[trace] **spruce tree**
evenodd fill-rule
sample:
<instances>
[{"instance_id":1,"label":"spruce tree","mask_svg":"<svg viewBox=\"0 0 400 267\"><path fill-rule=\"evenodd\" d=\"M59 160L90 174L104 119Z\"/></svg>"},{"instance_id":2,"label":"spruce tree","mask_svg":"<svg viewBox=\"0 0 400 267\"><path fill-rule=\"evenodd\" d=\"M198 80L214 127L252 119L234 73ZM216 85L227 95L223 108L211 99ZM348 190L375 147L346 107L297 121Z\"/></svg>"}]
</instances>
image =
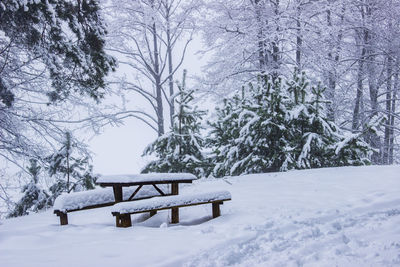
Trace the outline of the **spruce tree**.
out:
<instances>
[{"instance_id":1,"label":"spruce tree","mask_svg":"<svg viewBox=\"0 0 400 267\"><path fill-rule=\"evenodd\" d=\"M362 134L350 135L341 129L332 121L328 119L325 109L326 103L323 96L324 88L319 84L312 86L304 73L299 76L296 71L293 78L283 83L280 78L274 79L268 75L260 75L256 83L251 83L242 91L241 98L237 94L230 99L225 100L223 108L217 110L217 121L210 123L211 128L208 144L212 150L211 157L214 166L211 172L216 177L275 171L283 171L295 169L368 164L368 155L371 150L367 144L362 140Z\"/></svg>"},{"instance_id":2,"label":"spruce tree","mask_svg":"<svg viewBox=\"0 0 400 267\"><path fill-rule=\"evenodd\" d=\"M37 212L40 210L50 207L52 203L51 199L48 193L39 186L39 175L41 171L41 167L38 165L38 161L34 159L30 159L30 165L27 169L31 177L30 182L22 188L23 197L16 203L14 209L8 215L8 217L16 217L20 216L27 215L31 212Z\"/></svg>"},{"instance_id":3,"label":"spruce tree","mask_svg":"<svg viewBox=\"0 0 400 267\"><path fill-rule=\"evenodd\" d=\"M309 168L327 167L369 164L368 156L371 149L362 139L362 134L352 134L340 129L335 123L328 118L326 110L326 101L323 94L325 90L320 83L310 88L308 80L304 72L299 77L296 71L293 78L288 84L288 90L291 94L292 102L289 114L288 126L291 133L291 141L295 160L295 164L292 168L302 169Z\"/></svg>"},{"instance_id":4,"label":"spruce tree","mask_svg":"<svg viewBox=\"0 0 400 267\"><path fill-rule=\"evenodd\" d=\"M212 150L208 157L208 161L207 176L211 175L217 177L221 177L229 174L230 172L231 166L235 160L237 152L234 145L234 140L237 140L240 134L240 128L238 125L238 118L245 100L244 95L235 94L232 98L228 98L224 99L222 108L216 108L216 113L217 119L214 121L209 121L208 123L211 129L206 141L207 147Z\"/></svg>"},{"instance_id":5,"label":"spruce tree","mask_svg":"<svg viewBox=\"0 0 400 267\"><path fill-rule=\"evenodd\" d=\"M19 86L15 86L15 81L25 76L25 71L17 65L20 56L27 65L33 63L31 67L46 66L52 86L53 91L48 94L50 102L62 100L75 91L88 96L97 100L104 95L105 77L116 65L115 60L105 53L105 40L106 30L100 14L100 7L98 1L90 0L69 1L65 0L50 1L2 0L0 4L0 32L4 32L4 36L0 36L0 42L5 38L12 41L4 49L0 55L0 61L4 62L0 79L0 100L10 107L18 92ZM32 79L32 72L28 79Z\"/></svg>"},{"instance_id":6,"label":"spruce tree","mask_svg":"<svg viewBox=\"0 0 400 267\"><path fill-rule=\"evenodd\" d=\"M255 84L249 83L248 87L242 89L242 95L241 100L237 95L233 97L233 101L224 101L227 103L219 114L218 122L210 123L212 127L209 144L212 146L215 163L215 167L213 173L217 178L226 175L237 175L249 173L256 173L274 171L279 171L288 159L287 152L288 148L286 127L285 123L286 113L285 103L288 99L282 91L280 79L273 79L266 75L261 75ZM225 141L223 145L218 143L220 134L225 134Z\"/></svg>"},{"instance_id":7,"label":"spruce tree","mask_svg":"<svg viewBox=\"0 0 400 267\"><path fill-rule=\"evenodd\" d=\"M287 82L287 89L290 95L291 101L288 114L289 115L287 124L290 129L291 136L290 141L293 148L293 157L295 160L292 165L287 169L298 168L296 169L313 168L325 166L330 159L326 159L327 149L336 141L335 136L337 129L333 122L329 121L325 113L324 106L325 102L322 95L324 90L320 85L312 89L312 95L309 94L309 82L303 72L300 77L297 72L295 72L293 78Z\"/></svg>"},{"instance_id":8,"label":"spruce tree","mask_svg":"<svg viewBox=\"0 0 400 267\"><path fill-rule=\"evenodd\" d=\"M173 117L172 127L168 132L158 138L144 150L144 155L155 155L157 159L149 163L142 171L143 173L154 172L188 172L200 176L204 175L204 168L205 160L203 154L204 141L201 135L201 125L200 121L205 114L205 112L198 109L192 105L194 90L187 89L185 83L186 75L186 71L184 71L182 83L177 85L179 91L175 101L177 105L176 112Z\"/></svg>"},{"instance_id":9,"label":"spruce tree","mask_svg":"<svg viewBox=\"0 0 400 267\"><path fill-rule=\"evenodd\" d=\"M71 133L67 131L65 134L65 138L60 149L56 152L47 158L49 163L48 172L50 176L58 176L55 184L50 187L50 190L55 198L63 192L80 191L85 190L94 189L94 183L96 179L92 172L93 167L89 162L89 157L79 155L76 150L77 146L72 137Z\"/></svg>"}]
</instances>

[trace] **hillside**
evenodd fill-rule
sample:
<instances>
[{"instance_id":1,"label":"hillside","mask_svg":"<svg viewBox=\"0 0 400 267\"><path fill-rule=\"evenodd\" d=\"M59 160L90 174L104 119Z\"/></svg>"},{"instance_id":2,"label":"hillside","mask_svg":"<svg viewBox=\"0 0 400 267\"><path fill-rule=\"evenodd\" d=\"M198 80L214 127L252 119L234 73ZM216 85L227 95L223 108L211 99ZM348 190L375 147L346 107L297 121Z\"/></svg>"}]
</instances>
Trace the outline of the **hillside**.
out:
<instances>
[{"instance_id":1,"label":"hillside","mask_svg":"<svg viewBox=\"0 0 400 267\"><path fill-rule=\"evenodd\" d=\"M387 266L400 265L400 166L334 168L251 175L221 179L204 179L182 188L185 192L208 190L230 190L233 199L221 207L222 216L211 220L211 207L205 205L181 209L181 223L174 225L167 224L170 212L164 211L147 220L147 215L134 216L133 228L117 229L108 208L76 212L69 215L70 225L62 227L58 225L58 218L50 211L2 221L0 227L0 266L14 267L31 266L117 266L123 264L127 266L334 266Z\"/></svg>"}]
</instances>

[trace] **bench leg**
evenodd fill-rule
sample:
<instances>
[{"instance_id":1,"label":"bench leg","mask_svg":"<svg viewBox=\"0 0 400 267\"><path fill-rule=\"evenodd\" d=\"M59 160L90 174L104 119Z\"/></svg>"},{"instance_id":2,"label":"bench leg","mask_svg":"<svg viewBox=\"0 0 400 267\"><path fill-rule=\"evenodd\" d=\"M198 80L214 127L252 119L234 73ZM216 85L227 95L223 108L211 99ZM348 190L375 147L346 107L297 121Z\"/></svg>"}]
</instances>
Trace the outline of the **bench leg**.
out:
<instances>
[{"instance_id":1,"label":"bench leg","mask_svg":"<svg viewBox=\"0 0 400 267\"><path fill-rule=\"evenodd\" d=\"M61 213L61 212L57 214L60 218L60 225L68 225L68 220L67 213Z\"/></svg>"},{"instance_id":2,"label":"bench leg","mask_svg":"<svg viewBox=\"0 0 400 267\"><path fill-rule=\"evenodd\" d=\"M131 227L132 225L131 218L130 214L123 214L116 216L116 226L119 227Z\"/></svg>"},{"instance_id":3,"label":"bench leg","mask_svg":"<svg viewBox=\"0 0 400 267\"><path fill-rule=\"evenodd\" d=\"M221 215L220 208L220 204L221 206L222 202L213 202L212 205L212 210L213 218L215 218Z\"/></svg>"},{"instance_id":4,"label":"bench leg","mask_svg":"<svg viewBox=\"0 0 400 267\"><path fill-rule=\"evenodd\" d=\"M151 217L157 214L157 212L155 209L154 211L150 211L150 217Z\"/></svg>"},{"instance_id":5,"label":"bench leg","mask_svg":"<svg viewBox=\"0 0 400 267\"><path fill-rule=\"evenodd\" d=\"M171 211L172 209L171 214L171 223L179 223L179 208L172 208Z\"/></svg>"}]
</instances>

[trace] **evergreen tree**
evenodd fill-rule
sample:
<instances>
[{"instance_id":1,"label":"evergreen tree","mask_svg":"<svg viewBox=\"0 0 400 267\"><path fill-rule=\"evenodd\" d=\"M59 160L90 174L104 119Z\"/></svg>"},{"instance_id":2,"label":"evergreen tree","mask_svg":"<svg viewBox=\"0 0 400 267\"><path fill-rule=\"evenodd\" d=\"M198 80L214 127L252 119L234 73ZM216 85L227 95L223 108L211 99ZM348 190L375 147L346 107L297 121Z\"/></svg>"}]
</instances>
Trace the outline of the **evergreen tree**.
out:
<instances>
[{"instance_id":1,"label":"evergreen tree","mask_svg":"<svg viewBox=\"0 0 400 267\"><path fill-rule=\"evenodd\" d=\"M90 165L88 156L79 157L76 152L76 144L73 140L70 132L65 132L65 139L60 149L55 153L46 159L49 161L48 171L50 176L54 176L57 174L61 175L62 179L58 178L55 184L49 188L55 199L62 192L81 191L83 190L94 189L94 185L96 178L92 172L92 165Z\"/></svg>"},{"instance_id":2,"label":"evergreen tree","mask_svg":"<svg viewBox=\"0 0 400 267\"><path fill-rule=\"evenodd\" d=\"M41 168L38 164L37 160L31 158L30 165L27 169L31 177L31 181L26 185L22 189L23 196L16 204L13 211L8 214L8 217L16 217L20 216L27 215L31 212L37 212L40 210L50 207L52 204L49 194L38 185Z\"/></svg>"},{"instance_id":3,"label":"evergreen tree","mask_svg":"<svg viewBox=\"0 0 400 267\"><path fill-rule=\"evenodd\" d=\"M32 68L36 68L39 63L32 60L33 57L46 67L54 90L48 94L51 102L65 99L72 91L78 91L83 95L87 95L95 99L101 98L104 93L101 89L105 87L105 75L115 67L115 60L105 53L105 39L106 31L100 14L98 2L93 0L70 1L66 0L49 1L41 0L32 1L20 0L1 0L0 5L0 32L4 32L4 36L0 35L0 42L7 39L10 44L1 51L6 53L0 54L0 61L5 62L0 72L2 75L0 79L0 100L9 106L14 100L14 96L19 87L15 85L14 79L23 78L25 72L18 67L18 57L22 57L26 65L34 62Z\"/></svg>"},{"instance_id":4,"label":"evergreen tree","mask_svg":"<svg viewBox=\"0 0 400 267\"><path fill-rule=\"evenodd\" d=\"M291 99L291 103L289 108L287 125L290 129L291 136L290 141L293 148L293 157L295 160L288 169L295 168L299 169L323 167L329 165L330 159L326 157L329 149L337 140L337 126L327 118L324 108L326 102L323 98L323 94L324 90L319 83L316 87L312 87L312 93L310 98L309 89L309 84L304 73L300 77L296 71L291 81L287 82L287 89L290 94Z\"/></svg>"},{"instance_id":5,"label":"evergreen tree","mask_svg":"<svg viewBox=\"0 0 400 267\"><path fill-rule=\"evenodd\" d=\"M239 132L240 130L237 124L244 100L243 90L242 95L236 94L231 98L224 99L222 108L216 108L216 115L217 117L215 121L209 121L208 123L211 129L206 141L207 147L212 148L212 152L208 156L208 160L209 164L207 170L207 176L212 175L218 177L223 176L230 172L231 161L227 160L233 157L231 156L237 152L233 149L233 140L236 140L239 136Z\"/></svg>"},{"instance_id":6,"label":"evergreen tree","mask_svg":"<svg viewBox=\"0 0 400 267\"><path fill-rule=\"evenodd\" d=\"M149 163L142 171L143 173L154 172L186 172L195 174L197 176L202 176L204 173L204 168L205 160L203 154L204 141L200 133L201 127L200 121L205 114L205 112L197 109L197 107L193 107L191 103L193 99L194 90L187 89L185 83L186 75L186 71L184 71L182 84L178 84L178 94L176 100L177 107L176 112L173 117L173 124L170 131L159 137L144 150L144 155L155 155L157 159Z\"/></svg>"},{"instance_id":7,"label":"evergreen tree","mask_svg":"<svg viewBox=\"0 0 400 267\"><path fill-rule=\"evenodd\" d=\"M286 115L286 111L284 103L288 98L281 92L281 80L272 78L264 75L259 77L256 85L250 83L245 95L244 87L240 99L237 94L233 97L233 101L229 100L225 100L223 108L217 112L218 116L218 121L210 124L212 128L208 144L213 148L212 161L215 161L215 167L212 174L218 177L226 175L238 175L248 173L255 173L273 171L277 171L284 163L287 159L286 151L287 147L285 126L284 122ZM224 138L223 143L220 143L220 135Z\"/></svg>"},{"instance_id":8,"label":"evergreen tree","mask_svg":"<svg viewBox=\"0 0 400 267\"><path fill-rule=\"evenodd\" d=\"M260 76L256 84L250 83L246 91L243 90L241 99L237 94L231 99L225 100L223 108L217 110L217 121L209 124L212 128L208 143L212 150L211 157L214 167L211 172L214 176L235 175L295 169L368 164L368 154L371 150L367 144L362 140L362 134L350 136L339 128L334 122L328 119L325 109L326 102L323 97L324 88L319 84L312 88L304 73L299 76L296 71L292 79L283 84L280 79L274 79L267 75Z\"/></svg>"},{"instance_id":9,"label":"evergreen tree","mask_svg":"<svg viewBox=\"0 0 400 267\"><path fill-rule=\"evenodd\" d=\"M311 94L305 72L299 77L296 71L292 80L288 83L288 90L291 94L292 102L289 114L288 127L290 127L292 145L294 149L295 164L292 168L302 169L307 168L311 168L369 164L368 156L371 150L369 146L362 139L363 134L350 134L340 129L334 122L329 119L325 108L328 101L325 100L323 94L325 90L319 82L316 87L311 87Z\"/></svg>"}]
</instances>

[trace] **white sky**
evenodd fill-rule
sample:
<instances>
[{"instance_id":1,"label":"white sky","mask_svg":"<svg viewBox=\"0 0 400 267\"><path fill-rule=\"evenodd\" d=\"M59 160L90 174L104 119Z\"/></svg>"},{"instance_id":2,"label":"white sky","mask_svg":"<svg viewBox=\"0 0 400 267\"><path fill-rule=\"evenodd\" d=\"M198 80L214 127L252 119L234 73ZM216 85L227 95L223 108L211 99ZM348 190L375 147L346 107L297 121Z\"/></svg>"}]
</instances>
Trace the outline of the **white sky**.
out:
<instances>
[{"instance_id":1,"label":"white sky","mask_svg":"<svg viewBox=\"0 0 400 267\"><path fill-rule=\"evenodd\" d=\"M117 127L107 126L101 134L93 138L89 143L90 148L94 153L93 158L94 172L102 174L139 173L146 163L146 160L141 157L144 148L156 138L157 134L149 127L144 123L136 119L127 119L123 126ZM195 37L191 43L188 50L181 70L188 69L188 75L200 75L202 66L206 63L207 58L201 58L195 53L202 48L200 37ZM138 97L131 104L135 106L139 106L144 105L144 100ZM182 72L178 72L173 79L181 81Z\"/></svg>"}]
</instances>

